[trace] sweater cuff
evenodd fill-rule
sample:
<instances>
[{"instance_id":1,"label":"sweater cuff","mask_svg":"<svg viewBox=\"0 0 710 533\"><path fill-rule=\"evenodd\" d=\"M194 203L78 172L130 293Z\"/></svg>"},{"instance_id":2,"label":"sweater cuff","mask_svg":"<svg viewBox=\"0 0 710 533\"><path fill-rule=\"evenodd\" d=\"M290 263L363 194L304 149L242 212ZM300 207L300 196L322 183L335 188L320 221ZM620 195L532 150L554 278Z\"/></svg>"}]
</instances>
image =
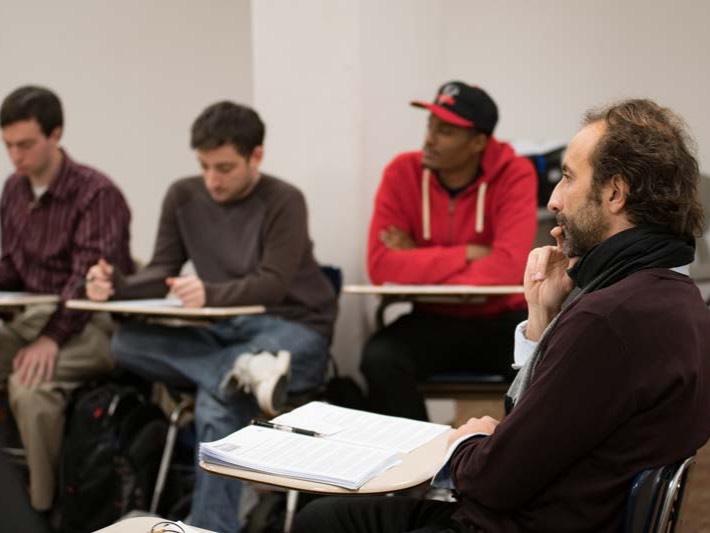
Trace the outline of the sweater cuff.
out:
<instances>
[{"instance_id":1,"label":"sweater cuff","mask_svg":"<svg viewBox=\"0 0 710 533\"><path fill-rule=\"evenodd\" d=\"M75 334L68 328L62 328L59 324L55 324L49 323L41 332L39 336L45 336L50 338L55 341L60 348Z\"/></svg>"},{"instance_id":2,"label":"sweater cuff","mask_svg":"<svg viewBox=\"0 0 710 533\"><path fill-rule=\"evenodd\" d=\"M465 268L472 263L466 260L466 251L467 245L462 244L458 245L442 247L437 255L435 262L436 266L435 269L441 272L444 277L448 277L462 271Z\"/></svg>"},{"instance_id":3,"label":"sweater cuff","mask_svg":"<svg viewBox=\"0 0 710 533\"><path fill-rule=\"evenodd\" d=\"M475 433L471 434L465 435L456 440L449 448L442 464L433 478L430 484L434 487L454 490L455 488L453 477L452 456L461 444L475 438L480 438L490 436L486 433Z\"/></svg>"},{"instance_id":4,"label":"sweater cuff","mask_svg":"<svg viewBox=\"0 0 710 533\"><path fill-rule=\"evenodd\" d=\"M223 285L219 283L211 282L205 282L203 279L203 284L205 292L205 307L217 307L225 305L223 302L224 298L223 294L224 292Z\"/></svg>"},{"instance_id":5,"label":"sweater cuff","mask_svg":"<svg viewBox=\"0 0 710 533\"><path fill-rule=\"evenodd\" d=\"M525 320L518 324L519 325L515 328L514 339L514 362L512 365L513 369L518 370L523 366L532 355L538 343L527 339L525 335L527 320Z\"/></svg>"}]
</instances>

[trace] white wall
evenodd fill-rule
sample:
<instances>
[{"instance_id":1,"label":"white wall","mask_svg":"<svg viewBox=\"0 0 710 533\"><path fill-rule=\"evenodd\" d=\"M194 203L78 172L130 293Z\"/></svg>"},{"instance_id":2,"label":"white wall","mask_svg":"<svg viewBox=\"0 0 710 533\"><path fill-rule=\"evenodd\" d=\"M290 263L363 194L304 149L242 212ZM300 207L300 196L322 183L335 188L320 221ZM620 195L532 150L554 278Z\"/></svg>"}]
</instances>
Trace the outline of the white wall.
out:
<instances>
[{"instance_id":1,"label":"white wall","mask_svg":"<svg viewBox=\"0 0 710 533\"><path fill-rule=\"evenodd\" d=\"M365 259L366 237L373 197L383 165L398 151L419 147L427 114L409 107L411 98L431 98L444 71L439 59L443 51L443 39L432 41L422 36L429 35L432 23L443 29L443 15L439 3L425 0L391 2L336 0L310 0L288 3L277 0L259 0L252 5L254 46L255 103L268 125L264 168L297 184L303 189L309 202L311 231L319 261L339 265L344 271L346 284L366 282ZM363 342L371 332L374 300L344 294L340 301L340 313L333 352L348 372L355 372Z\"/></svg>"},{"instance_id":2,"label":"white wall","mask_svg":"<svg viewBox=\"0 0 710 533\"><path fill-rule=\"evenodd\" d=\"M301 185L307 193L312 215L311 226L319 259L342 265L348 282L366 282L364 264L366 233L374 195L382 168L396 152L421 146L426 115L406 105L412 99L431 99L441 82L459 78L486 87L500 105L501 119L497 133L502 138L541 141L571 138L586 108L624 97L651 97L683 114L698 138L701 167L710 172L710 107L706 96L710 82L705 56L710 47L710 37L704 26L710 18L710 4L688 0L669 4L655 0L572 2L561 0L490 2L466 0L370 0L350 1L304 0L288 4L274 0L254 1L255 104L267 117L272 134L267 144L270 154L266 166ZM361 346L370 330L372 303L344 294L334 351L350 370L356 367Z\"/></svg>"},{"instance_id":3,"label":"white wall","mask_svg":"<svg viewBox=\"0 0 710 533\"><path fill-rule=\"evenodd\" d=\"M260 0L252 3L255 105L267 124L264 170L296 184L304 191L309 205L310 227L318 262L336 265L343 269L346 283L363 279L362 256L364 237L362 230L367 220L363 214L366 202L363 174L361 67L358 3L347 0L315 0L288 3L275 0ZM358 348L364 337L362 303L342 297L334 350L340 360L355 361Z\"/></svg>"},{"instance_id":4,"label":"white wall","mask_svg":"<svg viewBox=\"0 0 710 533\"><path fill-rule=\"evenodd\" d=\"M199 168L189 147L189 127L202 109L214 101L227 98L248 103L252 101L252 84L250 4L248 0L211 0L203 3L186 0L123 0L119 2L97 2L90 0L69 0L62 2L0 0L0 18L3 22L0 34L0 99L18 86L30 83L45 85L59 93L65 109L65 132L63 144L70 154L79 161L96 166L111 176L125 193L133 211L133 254L147 260L152 250L161 200L168 185L176 178L199 172ZM0 184L12 169L4 149L0 157Z\"/></svg>"},{"instance_id":5,"label":"white wall","mask_svg":"<svg viewBox=\"0 0 710 533\"><path fill-rule=\"evenodd\" d=\"M589 107L627 97L649 97L679 112L690 125L698 141L701 166L705 173L710 172L710 70L708 60L710 49L710 3L697 0L679 0L672 2L657 0L596 0L592 2L553 0L498 2L452 0L447 3L449 14L443 34L445 41L446 73L448 77L459 77L487 88L496 99L502 112L498 134L508 138L553 139L569 137L576 131L583 113Z\"/></svg>"}]
</instances>

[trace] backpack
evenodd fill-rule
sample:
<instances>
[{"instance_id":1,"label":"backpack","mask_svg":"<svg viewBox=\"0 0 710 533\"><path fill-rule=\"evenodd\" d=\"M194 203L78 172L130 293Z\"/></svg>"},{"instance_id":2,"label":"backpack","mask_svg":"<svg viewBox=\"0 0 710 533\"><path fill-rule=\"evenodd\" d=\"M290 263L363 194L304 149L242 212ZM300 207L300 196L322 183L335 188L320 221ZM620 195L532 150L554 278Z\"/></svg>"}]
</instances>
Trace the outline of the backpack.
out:
<instances>
[{"instance_id":1,"label":"backpack","mask_svg":"<svg viewBox=\"0 0 710 533\"><path fill-rule=\"evenodd\" d=\"M538 207L546 207L553 190L562 177L562 171L561 166L566 146L562 145L548 150L544 153L525 156L532 162L537 174L538 180Z\"/></svg>"},{"instance_id":2,"label":"backpack","mask_svg":"<svg viewBox=\"0 0 710 533\"><path fill-rule=\"evenodd\" d=\"M162 411L157 405L150 403L132 386L105 383L79 388L69 409L60 464L59 502L60 508L60 531L71 533L90 532L111 524L131 510L148 510L165 441L168 424Z\"/></svg>"},{"instance_id":3,"label":"backpack","mask_svg":"<svg viewBox=\"0 0 710 533\"><path fill-rule=\"evenodd\" d=\"M327 381L325 392L325 398L328 403L348 408L362 410L367 410L368 406L366 398L362 390L355 380L352 377L340 375L336 361L330 354L329 357L332 377Z\"/></svg>"}]
</instances>

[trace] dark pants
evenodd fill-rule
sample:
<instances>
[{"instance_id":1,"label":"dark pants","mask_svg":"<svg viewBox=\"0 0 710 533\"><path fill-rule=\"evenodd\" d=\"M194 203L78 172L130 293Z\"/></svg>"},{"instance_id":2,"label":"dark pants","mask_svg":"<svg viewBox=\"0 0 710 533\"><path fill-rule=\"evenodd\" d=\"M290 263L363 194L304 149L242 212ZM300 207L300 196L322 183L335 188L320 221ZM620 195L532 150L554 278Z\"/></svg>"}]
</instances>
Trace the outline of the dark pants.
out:
<instances>
[{"instance_id":1,"label":"dark pants","mask_svg":"<svg viewBox=\"0 0 710 533\"><path fill-rule=\"evenodd\" d=\"M25 488L25 484L16 469L9 462L5 456L0 451L0 515L2 523L2 531L25 532L41 533L49 530L39 514L32 509L29 502L29 497Z\"/></svg>"},{"instance_id":2,"label":"dark pants","mask_svg":"<svg viewBox=\"0 0 710 533\"><path fill-rule=\"evenodd\" d=\"M418 384L434 374L448 372L476 372L502 375L510 382L516 373L512 370L515 326L527 317L527 311L516 311L490 318L463 319L454 317L420 313L413 313L402 317L373 335L364 348L360 369L367 380L371 410L385 414L421 420L428 420L423 397L418 389Z\"/></svg>"},{"instance_id":3,"label":"dark pants","mask_svg":"<svg viewBox=\"0 0 710 533\"><path fill-rule=\"evenodd\" d=\"M403 497L353 497L318 498L306 506L296 517L294 533L462 533L467 531L463 526L452 521L451 516L460 505L454 503Z\"/></svg>"}]
</instances>

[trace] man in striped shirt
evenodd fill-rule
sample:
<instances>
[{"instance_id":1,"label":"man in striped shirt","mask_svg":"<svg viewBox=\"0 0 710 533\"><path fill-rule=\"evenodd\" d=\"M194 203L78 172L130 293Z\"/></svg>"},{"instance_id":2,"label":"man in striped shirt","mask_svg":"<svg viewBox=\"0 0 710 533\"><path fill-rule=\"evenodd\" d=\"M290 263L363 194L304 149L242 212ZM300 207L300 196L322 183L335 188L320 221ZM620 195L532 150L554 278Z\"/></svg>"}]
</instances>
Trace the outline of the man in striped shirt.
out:
<instances>
[{"instance_id":1,"label":"man in striped shirt","mask_svg":"<svg viewBox=\"0 0 710 533\"><path fill-rule=\"evenodd\" d=\"M87 269L100 258L110 258L123 271L132 271L129 247L130 211L122 194L109 178L96 170L73 161L59 145L63 130L63 114L59 97L43 87L24 86L8 95L0 109L0 126L9 157L16 170L5 182L0 203L0 225L2 234L0 264L0 290L58 294L62 302L83 295L82 282ZM113 366L109 350L110 321L107 316L72 311L59 306L33 306L0 325L0 388L6 387L26 453L30 474L30 493L32 506L39 511L50 510L54 499L56 474L64 422L64 411L69 394L86 379L109 371Z\"/></svg>"}]
</instances>

